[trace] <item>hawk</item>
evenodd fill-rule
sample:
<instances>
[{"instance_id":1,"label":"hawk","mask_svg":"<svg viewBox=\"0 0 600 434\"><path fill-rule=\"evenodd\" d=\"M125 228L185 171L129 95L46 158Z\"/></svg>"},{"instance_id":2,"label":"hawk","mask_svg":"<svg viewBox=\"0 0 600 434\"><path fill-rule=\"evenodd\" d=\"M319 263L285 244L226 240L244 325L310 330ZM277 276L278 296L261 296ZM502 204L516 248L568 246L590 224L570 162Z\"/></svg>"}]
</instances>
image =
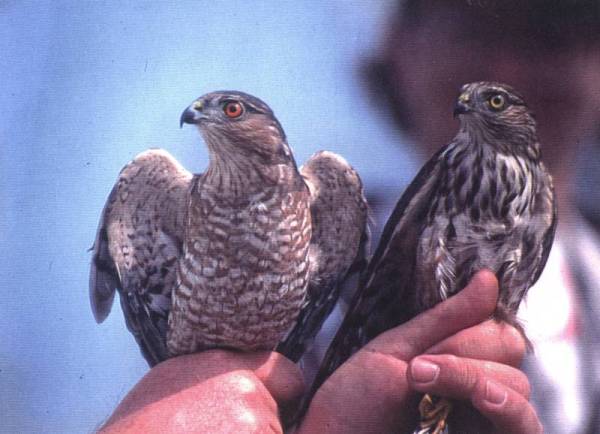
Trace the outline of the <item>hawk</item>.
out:
<instances>
[{"instance_id":1,"label":"hawk","mask_svg":"<svg viewBox=\"0 0 600 434\"><path fill-rule=\"evenodd\" d=\"M274 349L279 343L282 353L296 361L302 356L335 304L341 283L363 260L368 239L366 202L361 181L356 171L341 157L330 152L317 152L299 171L280 124L269 107L257 98L241 92L219 91L199 97L182 114L181 123L197 125L208 147L210 162L204 174L192 175L167 152L159 149L143 152L123 168L102 212L93 250L90 278L91 307L97 322L102 322L110 311L117 290L126 322L150 367L170 357L211 348L228 348L246 351Z\"/></svg>"},{"instance_id":2,"label":"hawk","mask_svg":"<svg viewBox=\"0 0 600 434\"><path fill-rule=\"evenodd\" d=\"M522 330L516 318L518 306L529 288L537 281L547 260L553 241L557 220L556 201L551 177L542 162L535 121L521 96L508 85L488 82L477 82L463 86L453 114L460 119L460 128L454 139L435 154L425 165L401 197L385 227L379 244L366 270L347 314L324 359L314 386L315 390L335 369L361 347L384 331L403 323L461 290L478 270L489 269L496 273L501 288L494 318L504 320ZM444 421L432 418L424 421L418 432L440 432L444 427Z\"/></svg>"}]
</instances>

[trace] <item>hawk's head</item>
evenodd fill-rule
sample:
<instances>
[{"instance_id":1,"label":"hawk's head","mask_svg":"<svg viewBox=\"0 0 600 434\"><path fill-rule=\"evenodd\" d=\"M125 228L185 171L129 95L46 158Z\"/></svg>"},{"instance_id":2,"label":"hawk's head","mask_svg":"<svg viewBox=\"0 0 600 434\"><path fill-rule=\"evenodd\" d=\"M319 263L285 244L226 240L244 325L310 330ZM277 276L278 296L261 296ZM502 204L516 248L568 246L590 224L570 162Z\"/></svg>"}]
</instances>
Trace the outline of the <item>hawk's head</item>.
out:
<instances>
[{"instance_id":1,"label":"hawk's head","mask_svg":"<svg viewBox=\"0 0 600 434\"><path fill-rule=\"evenodd\" d=\"M259 161L264 164L295 164L282 127L267 104L255 97L238 91L217 91L205 95L195 100L181 115L180 124L197 124L209 148L212 155L230 158L243 157Z\"/></svg>"},{"instance_id":2,"label":"hawk's head","mask_svg":"<svg viewBox=\"0 0 600 434\"><path fill-rule=\"evenodd\" d=\"M481 138L492 144L496 143L504 145L533 145L537 143L536 132L536 124L532 114L529 110L521 96L511 87L507 85L493 82L476 82L462 86L454 111L454 115L460 117L461 129L465 130L473 136Z\"/></svg>"}]
</instances>

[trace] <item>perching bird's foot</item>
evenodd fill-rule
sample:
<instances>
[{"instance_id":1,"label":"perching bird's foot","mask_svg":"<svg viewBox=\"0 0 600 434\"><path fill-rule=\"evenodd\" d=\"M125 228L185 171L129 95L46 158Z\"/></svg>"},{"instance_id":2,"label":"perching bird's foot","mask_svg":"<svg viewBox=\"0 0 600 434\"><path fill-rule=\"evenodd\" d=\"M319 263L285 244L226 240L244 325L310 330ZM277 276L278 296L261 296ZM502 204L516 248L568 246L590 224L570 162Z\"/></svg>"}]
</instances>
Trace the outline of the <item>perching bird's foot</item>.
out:
<instances>
[{"instance_id":1,"label":"perching bird's foot","mask_svg":"<svg viewBox=\"0 0 600 434\"><path fill-rule=\"evenodd\" d=\"M420 421L420 429L417 434L442 434L447 427L447 419L452 407L452 403L448 400L444 398L433 397L429 394L425 394L419 405Z\"/></svg>"}]
</instances>

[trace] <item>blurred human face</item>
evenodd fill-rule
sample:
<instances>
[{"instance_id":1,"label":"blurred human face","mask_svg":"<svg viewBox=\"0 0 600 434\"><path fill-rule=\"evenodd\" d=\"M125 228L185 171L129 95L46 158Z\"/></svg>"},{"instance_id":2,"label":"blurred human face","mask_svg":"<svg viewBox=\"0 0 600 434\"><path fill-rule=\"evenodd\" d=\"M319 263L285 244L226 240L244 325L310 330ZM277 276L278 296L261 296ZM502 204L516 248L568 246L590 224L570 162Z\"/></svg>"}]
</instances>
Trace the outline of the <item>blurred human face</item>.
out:
<instances>
[{"instance_id":1,"label":"blurred human face","mask_svg":"<svg viewBox=\"0 0 600 434\"><path fill-rule=\"evenodd\" d=\"M565 165L565 156L570 160L575 145L586 140L598 129L600 108L600 44L593 50L574 47L568 50L537 51L514 47L505 37L507 29L501 28L503 24L490 21L485 34L476 34L467 22L462 22L454 7L435 7L419 24L394 30L388 49L400 90L399 97L407 109L411 128L408 132L428 154L451 139L456 132L458 126L451 113L459 87L465 83L475 81L497 81L510 84L520 91L537 118L539 136L543 146L546 161L552 166Z\"/></svg>"}]
</instances>

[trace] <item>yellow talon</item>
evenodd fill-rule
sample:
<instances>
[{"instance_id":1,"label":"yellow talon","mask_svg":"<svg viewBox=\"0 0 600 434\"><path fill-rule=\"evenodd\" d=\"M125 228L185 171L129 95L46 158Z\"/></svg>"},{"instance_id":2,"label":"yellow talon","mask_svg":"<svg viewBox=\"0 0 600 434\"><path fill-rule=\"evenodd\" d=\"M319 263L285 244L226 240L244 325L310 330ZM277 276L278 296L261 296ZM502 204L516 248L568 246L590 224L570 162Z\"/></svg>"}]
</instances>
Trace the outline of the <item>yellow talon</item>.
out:
<instances>
[{"instance_id":1,"label":"yellow talon","mask_svg":"<svg viewBox=\"0 0 600 434\"><path fill-rule=\"evenodd\" d=\"M448 400L444 398L433 399L429 394L425 394L419 405L419 410L421 418L420 426L422 433L441 434L446 426L446 420L452 408L452 403Z\"/></svg>"}]
</instances>

